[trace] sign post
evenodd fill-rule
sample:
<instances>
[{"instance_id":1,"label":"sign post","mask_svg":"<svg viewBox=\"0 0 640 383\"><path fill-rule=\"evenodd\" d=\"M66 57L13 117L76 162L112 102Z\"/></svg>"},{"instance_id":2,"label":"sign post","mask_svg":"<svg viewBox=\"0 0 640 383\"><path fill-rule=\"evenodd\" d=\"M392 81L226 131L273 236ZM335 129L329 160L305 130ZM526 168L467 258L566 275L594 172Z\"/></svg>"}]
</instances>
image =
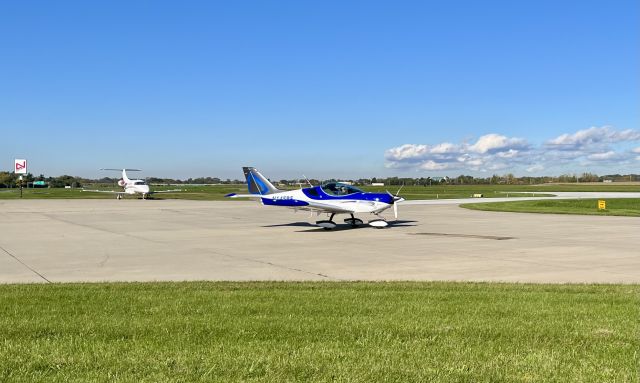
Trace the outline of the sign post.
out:
<instances>
[{"instance_id":1,"label":"sign post","mask_svg":"<svg viewBox=\"0 0 640 383\"><path fill-rule=\"evenodd\" d=\"M20 174L19 180L20 182L20 198L22 198L23 192L23 175L27 174L27 160L25 159L15 159L14 164L14 173L16 174Z\"/></svg>"}]
</instances>

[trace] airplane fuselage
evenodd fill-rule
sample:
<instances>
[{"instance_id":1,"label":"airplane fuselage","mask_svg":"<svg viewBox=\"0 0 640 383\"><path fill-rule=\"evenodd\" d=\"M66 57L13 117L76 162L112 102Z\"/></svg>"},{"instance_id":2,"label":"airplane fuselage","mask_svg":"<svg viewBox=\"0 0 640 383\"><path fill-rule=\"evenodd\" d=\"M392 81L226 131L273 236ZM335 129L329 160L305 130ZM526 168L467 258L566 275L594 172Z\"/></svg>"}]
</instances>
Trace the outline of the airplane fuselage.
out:
<instances>
[{"instance_id":1,"label":"airplane fuselage","mask_svg":"<svg viewBox=\"0 0 640 383\"><path fill-rule=\"evenodd\" d=\"M261 196L261 200L264 205L280 206L285 207L312 207L316 202L326 206L331 206L341 210L348 210L357 213L379 213L391 207L394 202L393 197L387 193L376 193L358 192L345 195L331 195L326 192L319 186L296 190L288 191Z\"/></svg>"},{"instance_id":2,"label":"airplane fuselage","mask_svg":"<svg viewBox=\"0 0 640 383\"><path fill-rule=\"evenodd\" d=\"M137 194L141 194L145 196L150 193L150 189L148 185L147 185L141 180L130 180L130 182L126 183L123 188L124 188L124 193L130 195Z\"/></svg>"}]
</instances>

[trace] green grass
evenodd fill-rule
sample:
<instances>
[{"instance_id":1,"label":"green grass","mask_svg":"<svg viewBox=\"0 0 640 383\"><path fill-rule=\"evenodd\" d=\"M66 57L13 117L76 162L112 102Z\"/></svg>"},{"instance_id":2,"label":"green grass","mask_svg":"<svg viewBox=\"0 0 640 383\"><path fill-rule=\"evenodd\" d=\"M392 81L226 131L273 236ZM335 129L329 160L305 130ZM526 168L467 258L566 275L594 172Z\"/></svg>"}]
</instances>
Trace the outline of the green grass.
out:
<instances>
[{"instance_id":1,"label":"green grass","mask_svg":"<svg viewBox=\"0 0 640 383\"><path fill-rule=\"evenodd\" d=\"M639 285L543 285L468 283L193 283L134 283L29 285L0 285L0 381L23 382L48 381L61 382L116 381L139 382L178 381L186 382L233 381L284 382L288 381L403 382L638 382L640 357Z\"/></svg>"},{"instance_id":2,"label":"green grass","mask_svg":"<svg viewBox=\"0 0 640 383\"><path fill-rule=\"evenodd\" d=\"M468 198L475 194L481 194L485 197L511 197L522 196L522 194L504 194L511 192L540 192L545 193L569 191L607 191L611 192L640 191L640 185L621 185L565 184L563 185L469 185L427 186L407 186L402 189L400 195L407 199L437 199ZM182 189L184 192L155 194L154 199L220 200L225 200L224 195L231 193L247 193L246 185L212 185L210 186L152 186L152 190ZM83 192L78 189L23 189L23 198L28 199L59 198L71 198L114 199L114 195L106 193ZM0 189L0 199L18 199L20 194L18 189ZM363 187L364 191L377 192L383 192L387 190L395 194L400 186L388 186L384 187ZM110 185L85 185L89 189L118 190L118 188ZM124 198L134 198L129 195Z\"/></svg>"},{"instance_id":3,"label":"green grass","mask_svg":"<svg viewBox=\"0 0 640 383\"><path fill-rule=\"evenodd\" d=\"M620 198L618 199L605 199L607 209L603 210L598 210L598 199L558 200L517 201L484 203L462 204L461 207L477 210L536 213L570 214L595 215L632 216L640 217L640 199L630 199Z\"/></svg>"},{"instance_id":4,"label":"green grass","mask_svg":"<svg viewBox=\"0 0 640 383\"><path fill-rule=\"evenodd\" d=\"M183 190L182 192L157 194L152 197L155 199L176 199L199 200L223 200L225 195L231 193L246 193L246 185L216 185L214 186L152 186L152 190L156 191L163 190L174 190L179 189ZM23 189L23 199L116 199L115 194L95 192L84 192L80 189L48 188ZM20 199L20 189L0 189L0 199ZM86 188L89 189L120 191L121 188L103 185L87 185ZM133 196L124 195L126 199L141 198L139 195Z\"/></svg>"}]
</instances>

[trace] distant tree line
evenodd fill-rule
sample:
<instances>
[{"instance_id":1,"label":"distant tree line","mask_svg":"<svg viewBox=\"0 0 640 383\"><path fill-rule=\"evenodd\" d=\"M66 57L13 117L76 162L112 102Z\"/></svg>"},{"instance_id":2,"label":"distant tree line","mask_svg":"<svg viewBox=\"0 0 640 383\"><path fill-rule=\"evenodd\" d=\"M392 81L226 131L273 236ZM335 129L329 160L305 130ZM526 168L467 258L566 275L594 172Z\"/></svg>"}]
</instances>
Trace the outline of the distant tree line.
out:
<instances>
[{"instance_id":1,"label":"distant tree line","mask_svg":"<svg viewBox=\"0 0 640 383\"><path fill-rule=\"evenodd\" d=\"M81 187L84 180L83 178L68 175L64 175L56 177L46 177L42 174L37 177L30 173L23 175L21 182L19 178L21 176L10 172L5 172L0 172L0 188L10 188L23 186L24 187L32 187L34 182L39 181L44 181L47 186L51 187L60 188L68 186L73 187Z\"/></svg>"},{"instance_id":2,"label":"distant tree line","mask_svg":"<svg viewBox=\"0 0 640 383\"><path fill-rule=\"evenodd\" d=\"M621 175L617 174L599 176L593 173L571 174L566 174L554 177L550 176L530 177L531 176L516 177L511 173L500 175L495 174L489 177L476 177L468 175L462 175L455 177L422 177L418 178L398 177L379 177L343 180L334 179L324 180L312 179L308 180L287 180L271 181L279 185L293 186L313 184L311 185L319 185L326 182L347 181L359 186L380 183L387 185L426 186L440 185L444 184L449 185L499 184L516 185L527 185L532 184L557 183L604 182L605 180L613 182L640 181L640 175L634 174ZM29 173L23 176L23 187L32 186L35 181L44 181L47 187L61 188L67 186L77 188L87 184L116 184L120 178L106 177L98 179L90 179L66 175L55 177L46 177L42 174L38 176ZM244 180L221 179L216 177L207 177L189 178L184 180L168 178L148 177L145 182L152 184L243 184ZM19 175L5 171L0 173L0 188L20 187Z\"/></svg>"},{"instance_id":3,"label":"distant tree line","mask_svg":"<svg viewBox=\"0 0 640 383\"><path fill-rule=\"evenodd\" d=\"M441 184L454 185L487 185L496 184L523 185L553 183L603 182L607 180L614 182L633 181L640 181L640 175L635 174L623 175L609 175L599 176L593 173L571 174L566 174L558 176L538 176L540 177L527 176L517 177L511 173L500 175L495 174L489 177L476 177L468 175L462 175L455 177L423 177L417 178L385 177L366 179L344 180L360 186L381 183L389 185L424 186L443 185ZM300 180L281 180L279 184L293 185L301 183ZM322 182L317 180L310 180L312 184L317 185ZM323 182L335 182L340 180L331 179ZM307 183L304 179L303 183Z\"/></svg>"}]
</instances>

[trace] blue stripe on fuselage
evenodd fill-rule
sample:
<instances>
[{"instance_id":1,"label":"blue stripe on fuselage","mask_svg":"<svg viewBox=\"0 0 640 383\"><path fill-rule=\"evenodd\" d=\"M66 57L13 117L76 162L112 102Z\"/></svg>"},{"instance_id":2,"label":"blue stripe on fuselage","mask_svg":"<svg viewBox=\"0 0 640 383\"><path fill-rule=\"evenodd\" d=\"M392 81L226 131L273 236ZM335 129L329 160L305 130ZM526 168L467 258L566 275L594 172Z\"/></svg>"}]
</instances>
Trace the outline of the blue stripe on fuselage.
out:
<instances>
[{"instance_id":1,"label":"blue stripe on fuselage","mask_svg":"<svg viewBox=\"0 0 640 383\"><path fill-rule=\"evenodd\" d=\"M313 200L352 200L371 201L382 202L388 204L393 204L393 197L387 193L376 193L360 192L341 196L329 195L319 186L302 189L303 193L309 198Z\"/></svg>"},{"instance_id":2,"label":"blue stripe on fuselage","mask_svg":"<svg viewBox=\"0 0 640 383\"><path fill-rule=\"evenodd\" d=\"M283 206L291 207L300 206L305 206L309 205L307 202L294 199L279 199L263 198L261 199L264 205Z\"/></svg>"}]
</instances>

